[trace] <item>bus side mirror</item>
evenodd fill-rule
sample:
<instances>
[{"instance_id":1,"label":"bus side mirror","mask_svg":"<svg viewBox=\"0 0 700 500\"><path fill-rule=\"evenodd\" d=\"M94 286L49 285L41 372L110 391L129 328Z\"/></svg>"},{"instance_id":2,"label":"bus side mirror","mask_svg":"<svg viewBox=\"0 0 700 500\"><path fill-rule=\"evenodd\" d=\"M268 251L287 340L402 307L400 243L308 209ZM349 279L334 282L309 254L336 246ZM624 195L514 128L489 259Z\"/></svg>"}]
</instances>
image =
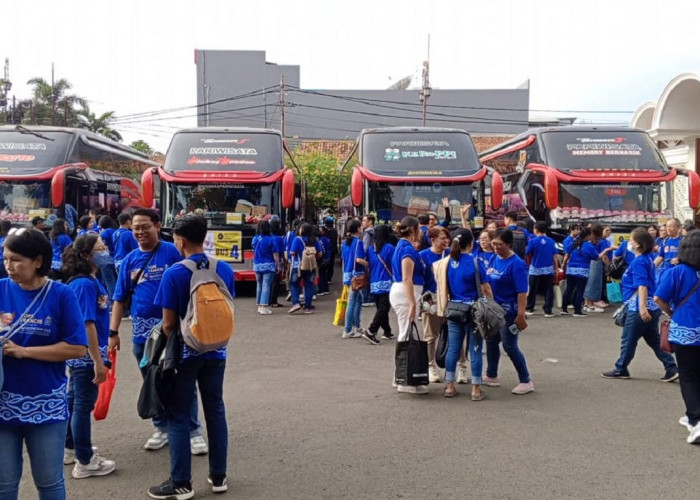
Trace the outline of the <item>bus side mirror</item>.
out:
<instances>
[{"instance_id":1,"label":"bus side mirror","mask_svg":"<svg viewBox=\"0 0 700 500\"><path fill-rule=\"evenodd\" d=\"M51 181L51 201L54 208L60 208L64 201L65 185L65 181L66 169L61 169L56 172Z\"/></svg>"},{"instance_id":2,"label":"bus side mirror","mask_svg":"<svg viewBox=\"0 0 700 500\"><path fill-rule=\"evenodd\" d=\"M294 172L288 168L283 174L281 190L282 207L286 209L290 209L294 206L295 192L295 179Z\"/></svg>"},{"instance_id":3,"label":"bus side mirror","mask_svg":"<svg viewBox=\"0 0 700 500\"><path fill-rule=\"evenodd\" d=\"M544 195L546 208L552 211L559 206L559 199L558 180L553 169L547 169L544 173Z\"/></svg>"},{"instance_id":4,"label":"bus side mirror","mask_svg":"<svg viewBox=\"0 0 700 500\"><path fill-rule=\"evenodd\" d=\"M696 172L692 171L687 171L688 181L688 189L689 205L693 210L697 210L700 205L700 176Z\"/></svg>"},{"instance_id":5,"label":"bus side mirror","mask_svg":"<svg viewBox=\"0 0 700 500\"><path fill-rule=\"evenodd\" d=\"M491 205L493 210L496 211L500 209L502 205L504 188L502 176L497 172L494 171L492 174L491 191Z\"/></svg>"},{"instance_id":6,"label":"bus side mirror","mask_svg":"<svg viewBox=\"0 0 700 500\"><path fill-rule=\"evenodd\" d=\"M351 198L352 204L356 207L362 206L363 190L363 178L361 173L358 169L354 169L351 180Z\"/></svg>"},{"instance_id":7,"label":"bus side mirror","mask_svg":"<svg viewBox=\"0 0 700 500\"><path fill-rule=\"evenodd\" d=\"M141 180L141 184L143 203L146 208L150 208L153 206L154 196L154 168L149 168L143 172Z\"/></svg>"}]
</instances>

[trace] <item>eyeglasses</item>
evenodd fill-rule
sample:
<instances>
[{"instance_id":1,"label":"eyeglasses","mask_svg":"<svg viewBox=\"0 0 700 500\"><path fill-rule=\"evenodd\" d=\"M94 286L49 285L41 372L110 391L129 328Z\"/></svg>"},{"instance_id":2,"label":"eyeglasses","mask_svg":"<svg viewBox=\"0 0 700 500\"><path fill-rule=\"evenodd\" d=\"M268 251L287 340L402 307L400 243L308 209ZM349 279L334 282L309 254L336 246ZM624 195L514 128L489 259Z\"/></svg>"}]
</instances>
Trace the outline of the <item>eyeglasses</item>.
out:
<instances>
[{"instance_id":1,"label":"eyeglasses","mask_svg":"<svg viewBox=\"0 0 700 500\"><path fill-rule=\"evenodd\" d=\"M155 227L152 225L145 225L143 226L132 226L132 231L135 232L145 232L149 231Z\"/></svg>"}]
</instances>

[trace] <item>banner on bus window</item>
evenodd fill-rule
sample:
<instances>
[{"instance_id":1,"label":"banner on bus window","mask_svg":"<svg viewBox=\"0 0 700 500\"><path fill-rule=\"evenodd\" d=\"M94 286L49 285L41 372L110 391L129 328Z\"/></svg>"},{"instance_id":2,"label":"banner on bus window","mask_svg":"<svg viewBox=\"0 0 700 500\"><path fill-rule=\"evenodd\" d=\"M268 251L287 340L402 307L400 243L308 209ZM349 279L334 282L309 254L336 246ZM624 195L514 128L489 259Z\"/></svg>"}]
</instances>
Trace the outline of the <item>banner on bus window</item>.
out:
<instances>
[{"instance_id":1,"label":"banner on bus window","mask_svg":"<svg viewBox=\"0 0 700 500\"><path fill-rule=\"evenodd\" d=\"M243 237L241 231L208 231L204 244L204 250L206 255L226 262L235 263L243 263L243 250L242 245Z\"/></svg>"}]
</instances>

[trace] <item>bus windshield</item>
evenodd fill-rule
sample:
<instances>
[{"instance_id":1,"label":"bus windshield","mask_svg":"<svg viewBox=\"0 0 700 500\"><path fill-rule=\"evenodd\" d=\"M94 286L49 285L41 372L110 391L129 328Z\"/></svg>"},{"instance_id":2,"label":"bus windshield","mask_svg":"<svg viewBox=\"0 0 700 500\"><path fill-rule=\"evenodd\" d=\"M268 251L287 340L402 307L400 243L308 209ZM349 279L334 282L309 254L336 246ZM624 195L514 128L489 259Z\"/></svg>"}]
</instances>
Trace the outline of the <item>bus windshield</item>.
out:
<instances>
[{"instance_id":1,"label":"bus windshield","mask_svg":"<svg viewBox=\"0 0 700 500\"><path fill-rule=\"evenodd\" d=\"M1 129L0 134L0 174L29 176L41 174L57 166L67 163L66 159L68 147L72 136L65 132L40 132L44 138L28 133L13 129Z\"/></svg>"},{"instance_id":2,"label":"bus windshield","mask_svg":"<svg viewBox=\"0 0 700 500\"><path fill-rule=\"evenodd\" d=\"M454 218L459 219L459 208L461 204L470 203L476 207L477 194L475 186L471 184L436 183L402 183L368 182L369 192L369 211L377 214L378 220L386 222L399 220L407 215L416 215L430 211L437 212L440 218L444 217L443 198L448 198L451 208L451 214Z\"/></svg>"},{"instance_id":3,"label":"bus windshield","mask_svg":"<svg viewBox=\"0 0 700 500\"><path fill-rule=\"evenodd\" d=\"M463 176L473 174L481 168L476 151L469 135L462 132L369 132L362 136L360 164L371 171L380 175L393 176Z\"/></svg>"},{"instance_id":4,"label":"bus windshield","mask_svg":"<svg viewBox=\"0 0 700 500\"><path fill-rule=\"evenodd\" d=\"M661 185L657 183L647 184L577 184L561 183L560 188L560 204L562 211L570 212L577 212L581 215L588 215L592 217L619 215L644 215L663 212L665 207L662 206Z\"/></svg>"},{"instance_id":5,"label":"bus windshield","mask_svg":"<svg viewBox=\"0 0 700 500\"><path fill-rule=\"evenodd\" d=\"M546 155L546 164L564 170L591 169L621 169L665 171L666 167L662 158L650 137L645 132L635 131L549 131L542 134L544 148Z\"/></svg>"},{"instance_id":6,"label":"bus windshield","mask_svg":"<svg viewBox=\"0 0 700 500\"><path fill-rule=\"evenodd\" d=\"M14 182L0 181L0 218L8 219L14 222L27 222L33 217L37 215L45 218L52 210L50 200L50 181L32 182Z\"/></svg>"},{"instance_id":7,"label":"bus windshield","mask_svg":"<svg viewBox=\"0 0 700 500\"><path fill-rule=\"evenodd\" d=\"M210 226L217 227L232 225L239 225L245 222L253 222L258 218L268 214L274 214L278 203L279 193L279 184L172 184L167 186L164 216L164 226L170 227L175 218L192 212L201 213L208 219Z\"/></svg>"},{"instance_id":8,"label":"bus windshield","mask_svg":"<svg viewBox=\"0 0 700 500\"><path fill-rule=\"evenodd\" d=\"M248 133L214 132L182 132L174 135L166 156L164 169L169 172L200 170L209 171L246 171L269 172L277 171L283 168L283 146L281 136L273 133L252 132Z\"/></svg>"}]
</instances>

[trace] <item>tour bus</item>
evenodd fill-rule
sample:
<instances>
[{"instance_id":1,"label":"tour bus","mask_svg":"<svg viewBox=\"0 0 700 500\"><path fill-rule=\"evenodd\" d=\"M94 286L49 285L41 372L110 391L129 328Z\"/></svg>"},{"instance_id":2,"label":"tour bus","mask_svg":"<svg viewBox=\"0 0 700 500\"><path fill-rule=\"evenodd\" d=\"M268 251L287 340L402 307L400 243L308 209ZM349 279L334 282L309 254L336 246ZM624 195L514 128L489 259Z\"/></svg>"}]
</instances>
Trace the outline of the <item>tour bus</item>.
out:
<instances>
[{"instance_id":1,"label":"tour bus","mask_svg":"<svg viewBox=\"0 0 700 500\"><path fill-rule=\"evenodd\" d=\"M460 206L466 203L473 204L469 216L472 227L479 229L484 227L484 217L487 206L499 209L502 197L502 179L496 171L490 173L480 163L471 137L465 130L427 127L391 127L367 129L362 130L348 160L358 151L358 163L354 168L351 180L351 199L354 206L359 207L361 214L374 213L379 221L389 223L401 220L406 215L416 215L433 211L444 217L443 198L449 199L451 215L457 225L460 220Z\"/></svg>"},{"instance_id":2,"label":"tour bus","mask_svg":"<svg viewBox=\"0 0 700 500\"><path fill-rule=\"evenodd\" d=\"M690 205L695 210L700 202L700 177L693 171L678 171L669 167L653 141L645 131L626 127L565 126L564 127L532 129L480 154L481 162L501 174L504 186L503 203L499 210L487 210L487 219L502 220L506 211L517 211L521 220L542 220L549 224L556 239L561 241L569 224L595 221L612 227L617 240L630 232L634 227L661 224L673 213L672 181L679 175L687 175Z\"/></svg>"},{"instance_id":3,"label":"tour bus","mask_svg":"<svg viewBox=\"0 0 700 500\"><path fill-rule=\"evenodd\" d=\"M281 132L269 129L212 127L181 129L175 133L167 151L163 166L146 170L141 181L144 198L148 206L154 206L160 211L164 237L170 238L172 225L177 218L189 213L199 213L207 218L209 229L205 243L205 253L234 265L236 280L255 281L255 275L252 269L252 239L256 232L258 222L265 216L277 215L283 227L294 217L301 204L300 189L295 183L294 171L284 165L285 146Z\"/></svg>"},{"instance_id":4,"label":"tour bus","mask_svg":"<svg viewBox=\"0 0 700 500\"><path fill-rule=\"evenodd\" d=\"M57 217L65 217L65 207L69 204L81 215L86 214L89 209L96 209L115 218L124 209L142 204L139 183L127 177L129 173L138 177L145 168L159 164L150 160L140 152L87 130L61 127L29 126L0 126L0 219L7 219L17 226L27 225L34 216L41 216L49 227Z\"/></svg>"}]
</instances>

